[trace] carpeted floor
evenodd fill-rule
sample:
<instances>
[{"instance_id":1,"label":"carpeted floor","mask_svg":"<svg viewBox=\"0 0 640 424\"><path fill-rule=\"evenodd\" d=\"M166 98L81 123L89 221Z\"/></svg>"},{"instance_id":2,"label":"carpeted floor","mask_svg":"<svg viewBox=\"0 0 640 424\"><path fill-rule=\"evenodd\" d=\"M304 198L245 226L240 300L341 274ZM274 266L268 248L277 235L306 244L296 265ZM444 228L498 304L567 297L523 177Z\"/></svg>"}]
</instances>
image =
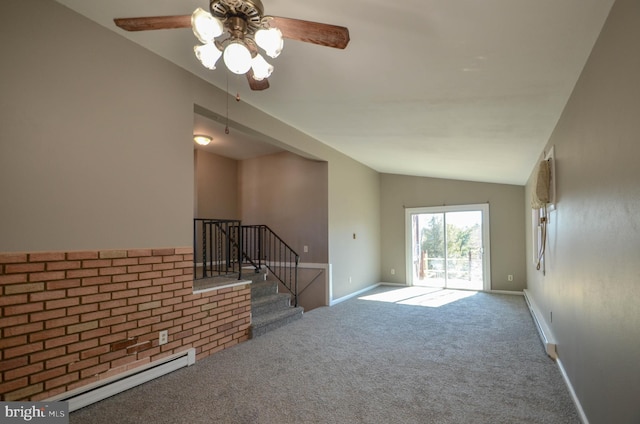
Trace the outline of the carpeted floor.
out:
<instances>
[{"instance_id":1,"label":"carpeted floor","mask_svg":"<svg viewBox=\"0 0 640 424\"><path fill-rule=\"evenodd\" d=\"M376 423L492 423L580 423L579 418L556 364L546 356L523 297L469 292L440 291L418 288L381 287L332 307L319 308L309 312L299 321L204 359L191 366L72 413L70 419L71 424L180 423Z\"/></svg>"}]
</instances>

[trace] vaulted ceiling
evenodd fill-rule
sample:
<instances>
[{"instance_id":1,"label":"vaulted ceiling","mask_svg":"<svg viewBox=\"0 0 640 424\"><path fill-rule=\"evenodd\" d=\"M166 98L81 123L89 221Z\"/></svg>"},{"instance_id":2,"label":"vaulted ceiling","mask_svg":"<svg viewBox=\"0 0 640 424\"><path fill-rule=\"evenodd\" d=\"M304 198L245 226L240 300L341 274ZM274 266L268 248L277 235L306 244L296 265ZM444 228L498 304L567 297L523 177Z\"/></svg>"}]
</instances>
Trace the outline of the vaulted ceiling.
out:
<instances>
[{"instance_id":1,"label":"vaulted ceiling","mask_svg":"<svg viewBox=\"0 0 640 424\"><path fill-rule=\"evenodd\" d=\"M244 101L380 172L523 185L558 120L603 25L614 0L395 0L325 0L321 1L263 0L265 14L347 26L352 40L344 51L286 39L282 55L270 61L275 66L268 91L250 91L243 77L229 76L229 91L239 91ZM208 0L56 0L66 6L171 61L224 90L227 86L227 74L223 65L212 71L204 68L192 54L197 41L190 29L126 32L116 27L112 18L190 14L198 7L208 9Z\"/></svg>"}]
</instances>

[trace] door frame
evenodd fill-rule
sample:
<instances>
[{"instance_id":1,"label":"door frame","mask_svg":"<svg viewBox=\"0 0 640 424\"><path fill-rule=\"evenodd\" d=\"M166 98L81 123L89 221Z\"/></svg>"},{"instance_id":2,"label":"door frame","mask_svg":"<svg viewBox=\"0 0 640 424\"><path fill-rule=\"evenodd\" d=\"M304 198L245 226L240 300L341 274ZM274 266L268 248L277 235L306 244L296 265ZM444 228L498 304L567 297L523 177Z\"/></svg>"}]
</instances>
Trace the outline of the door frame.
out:
<instances>
[{"instance_id":1,"label":"door frame","mask_svg":"<svg viewBox=\"0 0 640 424\"><path fill-rule=\"evenodd\" d=\"M412 223L411 216L416 214L437 213L474 211L481 211L482 215L482 237L483 269L483 286L482 291L491 291L490 229L489 204L485 203L482 204L476 204L444 206L405 208L405 261L407 286L414 286L413 278L412 259Z\"/></svg>"}]
</instances>

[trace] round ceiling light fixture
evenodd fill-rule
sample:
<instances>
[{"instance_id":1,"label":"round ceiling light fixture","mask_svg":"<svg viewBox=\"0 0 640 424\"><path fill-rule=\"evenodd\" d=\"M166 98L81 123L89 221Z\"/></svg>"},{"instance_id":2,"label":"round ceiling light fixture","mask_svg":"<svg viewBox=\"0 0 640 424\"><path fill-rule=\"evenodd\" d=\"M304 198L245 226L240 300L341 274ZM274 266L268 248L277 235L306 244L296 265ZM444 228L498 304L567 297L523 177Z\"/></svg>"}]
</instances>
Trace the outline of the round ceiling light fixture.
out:
<instances>
[{"instance_id":1,"label":"round ceiling light fixture","mask_svg":"<svg viewBox=\"0 0 640 424\"><path fill-rule=\"evenodd\" d=\"M202 135L198 134L193 136L194 140L198 145L205 146L207 145L212 141L212 137L206 135Z\"/></svg>"}]
</instances>

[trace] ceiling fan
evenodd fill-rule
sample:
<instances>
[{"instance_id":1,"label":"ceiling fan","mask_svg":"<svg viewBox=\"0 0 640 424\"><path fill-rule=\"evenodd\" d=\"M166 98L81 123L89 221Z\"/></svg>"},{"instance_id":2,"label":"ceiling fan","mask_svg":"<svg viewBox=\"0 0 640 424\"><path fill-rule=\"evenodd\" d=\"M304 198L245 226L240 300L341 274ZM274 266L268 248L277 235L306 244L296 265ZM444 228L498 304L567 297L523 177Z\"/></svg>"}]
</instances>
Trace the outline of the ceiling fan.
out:
<instances>
[{"instance_id":1,"label":"ceiling fan","mask_svg":"<svg viewBox=\"0 0 640 424\"><path fill-rule=\"evenodd\" d=\"M222 55L225 64L230 71L239 74L245 74L252 90L263 90L269 87L268 78L274 68L260 54L259 47L271 58L278 57L283 47L283 38L291 39L339 49L345 49L350 39L348 29L345 27L282 17L264 15L264 9L261 0L210 0L210 13L198 7L191 15L160 16L114 19L115 25L127 31L137 31L184 28L191 28L196 36L202 44L194 47L194 53L203 65L210 69L216 69L216 63Z\"/></svg>"}]
</instances>

